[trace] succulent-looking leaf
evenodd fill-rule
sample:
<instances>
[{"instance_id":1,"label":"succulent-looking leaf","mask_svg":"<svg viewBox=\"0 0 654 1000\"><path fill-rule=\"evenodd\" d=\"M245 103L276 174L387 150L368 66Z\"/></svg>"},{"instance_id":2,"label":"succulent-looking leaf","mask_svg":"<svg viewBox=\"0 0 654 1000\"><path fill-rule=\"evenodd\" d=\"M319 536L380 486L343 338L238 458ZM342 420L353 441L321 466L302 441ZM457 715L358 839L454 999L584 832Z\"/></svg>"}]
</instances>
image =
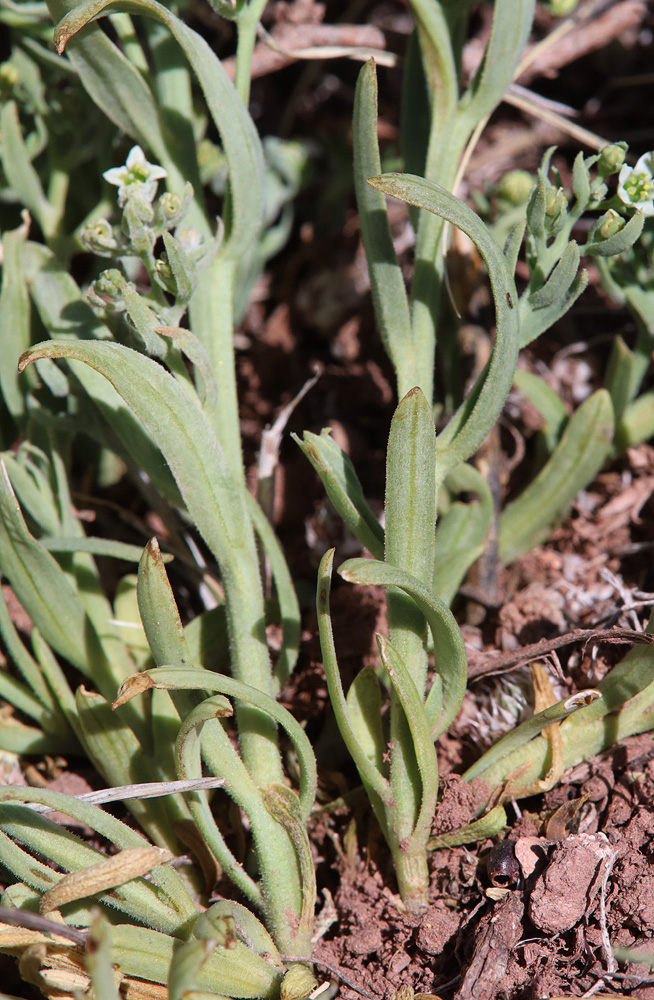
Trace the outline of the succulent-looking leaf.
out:
<instances>
[{"instance_id":1,"label":"succulent-looking leaf","mask_svg":"<svg viewBox=\"0 0 654 1000\"><path fill-rule=\"evenodd\" d=\"M613 432L613 414L609 393L605 390L599 390L582 404L570 420L557 447L544 468L520 496L506 507L500 518L499 554L503 562L511 562L523 552L546 538L552 528L564 515L577 493L593 479L609 454Z\"/></svg>"},{"instance_id":2,"label":"succulent-looking leaf","mask_svg":"<svg viewBox=\"0 0 654 1000\"><path fill-rule=\"evenodd\" d=\"M432 212L461 229L476 245L488 269L495 304L497 332L491 359L463 404L437 439L437 461L444 474L469 457L481 443L496 421L510 389L517 360L519 335L518 300L514 279L503 253L486 227L472 210L462 201L440 186L417 176L392 173L369 179L369 183L386 194Z\"/></svg>"}]
</instances>

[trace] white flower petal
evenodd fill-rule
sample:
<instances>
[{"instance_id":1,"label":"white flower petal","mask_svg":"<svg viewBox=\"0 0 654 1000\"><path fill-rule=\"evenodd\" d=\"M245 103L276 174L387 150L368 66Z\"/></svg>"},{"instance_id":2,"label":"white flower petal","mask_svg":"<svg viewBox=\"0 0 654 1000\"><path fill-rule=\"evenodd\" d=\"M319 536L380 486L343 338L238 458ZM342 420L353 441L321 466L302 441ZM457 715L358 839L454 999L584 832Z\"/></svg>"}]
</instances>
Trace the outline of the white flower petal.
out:
<instances>
[{"instance_id":1,"label":"white flower petal","mask_svg":"<svg viewBox=\"0 0 654 1000\"><path fill-rule=\"evenodd\" d=\"M129 169L132 169L136 166L141 166L146 164L146 160L145 155L142 149L139 145L135 145L130 151L127 157L125 166Z\"/></svg>"},{"instance_id":2,"label":"white flower petal","mask_svg":"<svg viewBox=\"0 0 654 1000\"><path fill-rule=\"evenodd\" d=\"M125 173L125 167L114 167L103 172L103 178L109 183L116 186L120 186L123 184Z\"/></svg>"},{"instance_id":3,"label":"white flower petal","mask_svg":"<svg viewBox=\"0 0 654 1000\"><path fill-rule=\"evenodd\" d=\"M639 158L634 169L636 172L643 173L647 173L650 177L654 177L653 152L647 152Z\"/></svg>"},{"instance_id":4,"label":"white flower petal","mask_svg":"<svg viewBox=\"0 0 654 1000\"><path fill-rule=\"evenodd\" d=\"M619 175L619 187L623 187L626 181L630 175L634 172L634 168L630 167L629 165L625 164L621 169Z\"/></svg>"}]
</instances>

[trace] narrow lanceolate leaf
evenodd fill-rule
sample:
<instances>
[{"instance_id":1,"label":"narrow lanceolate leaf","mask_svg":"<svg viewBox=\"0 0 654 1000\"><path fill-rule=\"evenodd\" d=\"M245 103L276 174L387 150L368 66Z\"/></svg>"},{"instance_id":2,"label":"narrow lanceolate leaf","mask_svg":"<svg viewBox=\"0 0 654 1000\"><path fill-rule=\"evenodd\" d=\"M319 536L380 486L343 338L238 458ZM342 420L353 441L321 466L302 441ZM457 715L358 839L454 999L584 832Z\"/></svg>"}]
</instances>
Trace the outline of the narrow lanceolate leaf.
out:
<instances>
[{"instance_id":1,"label":"narrow lanceolate leaf","mask_svg":"<svg viewBox=\"0 0 654 1000\"><path fill-rule=\"evenodd\" d=\"M62 655L82 671L88 671L86 640L87 619L78 595L73 589L68 578L54 558L29 532L7 474L3 461L0 465L0 564L23 606L28 608L32 619L48 642Z\"/></svg>"},{"instance_id":2,"label":"narrow lanceolate leaf","mask_svg":"<svg viewBox=\"0 0 654 1000\"><path fill-rule=\"evenodd\" d=\"M110 925L103 915L97 914L92 924L87 941L85 960L86 969L89 975L95 1000L119 1000L118 984L122 977L118 970L114 971L111 958L110 943Z\"/></svg>"},{"instance_id":3,"label":"narrow lanceolate leaf","mask_svg":"<svg viewBox=\"0 0 654 1000\"><path fill-rule=\"evenodd\" d=\"M530 308L534 310L550 306L556 301L562 299L568 292L577 274L580 258L579 250L575 241L571 241L567 245L560 259L554 268L543 286L529 294L528 301Z\"/></svg>"},{"instance_id":4,"label":"narrow lanceolate leaf","mask_svg":"<svg viewBox=\"0 0 654 1000\"><path fill-rule=\"evenodd\" d=\"M398 568L370 559L353 559L345 562L339 569L340 575L350 582L365 585L378 585L398 587L405 591L416 603L427 621L432 632L434 643L436 671L442 681L442 709L440 718L433 730L433 739L445 732L459 711L466 687L467 677L467 662L463 638L453 615L443 602L433 596L431 589Z\"/></svg>"},{"instance_id":5,"label":"narrow lanceolate leaf","mask_svg":"<svg viewBox=\"0 0 654 1000\"><path fill-rule=\"evenodd\" d=\"M250 250L259 230L263 208L263 179L264 163L262 147L255 127L221 64L205 40L155 0L130 0L121 6L131 12L152 17L166 25L181 46L200 83L209 109L221 137L229 168L229 179L231 195L229 227L224 245L219 252L234 260ZM71 37L92 20L106 13L114 0L86 0L65 17L55 29L55 43L60 54Z\"/></svg>"},{"instance_id":6,"label":"narrow lanceolate leaf","mask_svg":"<svg viewBox=\"0 0 654 1000\"><path fill-rule=\"evenodd\" d=\"M520 348L525 347L560 319L569 310L585 289L588 283L588 272L583 268L572 282L567 291L560 298L556 299L549 305L533 311L529 306L529 300L523 296L520 303Z\"/></svg>"},{"instance_id":7,"label":"narrow lanceolate leaf","mask_svg":"<svg viewBox=\"0 0 654 1000\"><path fill-rule=\"evenodd\" d=\"M11 415L16 419L23 415L25 408L25 398L27 386L19 384L15 365L10 362L19 357L28 348L30 341L30 310L29 297L21 263L21 245L27 237L27 226L22 226L17 230L5 232L2 238L2 283L0 291L0 341L5 362L0 365L0 386L5 404Z\"/></svg>"},{"instance_id":8,"label":"narrow lanceolate leaf","mask_svg":"<svg viewBox=\"0 0 654 1000\"><path fill-rule=\"evenodd\" d=\"M409 204L429 210L462 230L476 245L488 269L495 306L497 332L491 359L460 408L437 439L437 461L445 473L470 456L477 448L495 423L510 389L517 360L519 335L518 300L513 276L501 249L479 217L462 201L440 186L417 176L392 173L369 179L369 183L374 187Z\"/></svg>"},{"instance_id":9,"label":"narrow lanceolate leaf","mask_svg":"<svg viewBox=\"0 0 654 1000\"><path fill-rule=\"evenodd\" d=\"M95 556L99 556L133 562L138 562L142 554L142 547L109 539L91 536L87 537L81 536L79 537L41 537L40 542L47 551L57 553L68 553L83 552ZM169 561L174 557L168 554L163 557L164 561Z\"/></svg>"},{"instance_id":10,"label":"narrow lanceolate leaf","mask_svg":"<svg viewBox=\"0 0 654 1000\"><path fill-rule=\"evenodd\" d=\"M587 707L600 698L602 692L588 688L536 714L503 737L473 765L463 775L464 779L469 781L476 777L483 776L486 770L496 765L514 751L523 746L553 723L561 722L579 710Z\"/></svg>"},{"instance_id":11,"label":"narrow lanceolate leaf","mask_svg":"<svg viewBox=\"0 0 654 1000\"><path fill-rule=\"evenodd\" d=\"M300 608L294 585L282 547L268 519L257 501L250 493L246 492L246 506L257 536L269 561L279 609L279 617L282 627L282 645L274 665L273 673L280 691L296 665L299 651L301 629Z\"/></svg>"},{"instance_id":12,"label":"narrow lanceolate leaf","mask_svg":"<svg viewBox=\"0 0 654 1000\"><path fill-rule=\"evenodd\" d=\"M438 790L438 763L433 739L429 722L422 698L414 683L410 672L397 652L384 636L378 634L377 638L381 659L404 712L413 743L413 750L420 774L422 785L422 792L419 798L420 807L413 834L419 841L424 843L424 838L430 829L436 805Z\"/></svg>"},{"instance_id":13,"label":"narrow lanceolate leaf","mask_svg":"<svg viewBox=\"0 0 654 1000\"><path fill-rule=\"evenodd\" d=\"M377 133L377 80L374 60L370 59L361 69L355 92L353 126L354 181L361 226L361 232L368 265L376 317L385 348L396 371L398 382L398 393L401 397L411 388L410 373L415 369L410 331L410 316L403 274L399 266L393 245L383 194L371 188L367 183L368 177L380 175L381 167Z\"/></svg>"},{"instance_id":14,"label":"narrow lanceolate leaf","mask_svg":"<svg viewBox=\"0 0 654 1000\"><path fill-rule=\"evenodd\" d=\"M472 127L486 115L498 104L511 81L519 60L523 53L531 29L535 7L535 0L496 0L490 39L481 65L468 91L461 100L461 107L470 119Z\"/></svg>"},{"instance_id":15,"label":"narrow lanceolate leaf","mask_svg":"<svg viewBox=\"0 0 654 1000\"><path fill-rule=\"evenodd\" d=\"M436 518L436 465L435 454L436 436L431 409L421 389L417 387L410 390L399 403L392 420L387 452L387 469L385 507L385 561L411 573L425 584L431 583L433 573L434 537Z\"/></svg>"},{"instance_id":16,"label":"narrow lanceolate leaf","mask_svg":"<svg viewBox=\"0 0 654 1000\"><path fill-rule=\"evenodd\" d=\"M166 159L166 148L155 102L143 77L130 61L99 27L88 30L84 37L77 39L67 52L67 57L79 74L85 88L95 103L120 130L151 151L160 162ZM48 8L55 23L76 5L68 0L50 0Z\"/></svg>"},{"instance_id":17,"label":"narrow lanceolate leaf","mask_svg":"<svg viewBox=\"0 0 654 1000\"><path fill-rule=\"evenodd\" d=\"M37 220L46 235L51 235L56 227L58 213L46 199L38 175L29 158L22 134L17 106L14 101L6 101L0 114L0 155L4 172L10 187L18 198Z\"/></svg>"},{"instance_id":18,"label":"narrow lanceolate leaf","mask_svg":"<svg viewBox=\"0 0 654 1000\"><path fill-rule=\"evenodd\" d=\"M184 629L166 572L157 539L153 537L141 552L137 588L139 611L146 637L156 665L190 666L190 658L184 635Z\"/></svg>"},{"instance_id":19,"label":"narrow lanceolate leaf","mask_svg":"<svg viewBox=\"0 0 654 1000\"><path fill-rule=\"evenodd\" d=\"M202 772L202 744L204 744L204 756L210 750L211 767L219 770L226 791L246 814L257 815L257 806L261 806L261 796L228 736L217 720L232 714L231 706L227 699L219 695L204 700L186 716L178 732L174 750L178 775L191 779ZM229 848L216 822L206 796L197 795L189 797L189 808L206 849L211 852L228 878L233 881L252 905L260 909L264 907L262 892L256 881L248 874ZM207 725L213 727L208 739L205 729ZM252 833L257 832L256 822Z\"/></svg>"},{"instance_id":20,"label":"narrow lanceolate leaf","mask_svg":"<svg viewBox=\"0 0 654 1000\"><path fill-rule=\"evenodd\" d=\"M453 847L484 840L489 837L497 836L507 824L507 817L505 809L501 804L492 809L484 816L464 826L430 838L427 845L430 850L445 847Z\"/></svg>"},{"instance_id":21,"label":"narrow lanceolate leaf","mask_svg":"<svg viewBox=\"0 0 654 1000\"><path fill-rule=\"evenodd\" d=\"M633 245L642 233L645 220L644 214L639 211L615 234L605 239L587 243L582 249L584 254L594 256L612 256L623 253Z\"/></svg>"},{"instance_id":22,"label":"narrow lanceolate leaf","mask_svg":"<svg viewBox=\"0 0 654 1000\"><path fill-rule=\"evenodd\" d=\"M234 948L215 948L195 978L195 997L203 990L222 997L271 1000L278 995L283 968L259 955L239 940ZM178 941L173 937L140 927L123 924L113 927L111 931L112 959L124 973L166 985L175 949L180 946Z\"/></svg>"},{"instance_id":23,"label":"narrow lanceolate leaf","mask_svg":"<svg viewBox=\"0 0 654 1000\"><path fill-rule=\"evenodd\" d=\"M113 343L54 343L42 343L24 354L20 362L21 370L40 357L63 357L82 361L108 379L142 423L164 455L191 516L215 555L222 571L227 597L234 656L233 671L266 691L273 691L263 627L263 600L256 565L254 535L245 506L244 489L234 481L219 443L198 402L157 363L121 345ZM235 637L239 622L247 623ZM255 631L251 622L261 623Z\"/></svg>"},{"instance_id":24,"label":"narrow lanceolate leaf","mask_svg":"<svg viewBox=\"0 0 654 1000\"><path fill-rule=\"evenodd\" d=\"M293 437L318 474L329 498L336 511L356 538L368 549L375 558L382 559L384 554L384 530L364 498L362 487L350 458L332 438L327 430L318 435L305 431L301 441L295 434Z\"/></svg>"},{"instance_id":25,"label":"narrow lanceolate leaf","mask_svg":"<svg viewBox=\"0 0 654 1000\"><path fill-rule=\"evenodd\" d=\"M380 773L384 772L384 754L386 750L386 740L384 736L382 721L381 688L374 667L369 665L363 667L352 682L346 697L347 712L353 732L362 751Z\"/></svg>"},{"instance_id":26,"label":"narrow lanceolate leaf","mask_svg":"<svg viewBox=\"0 0 654 1000\"><path fill-rule=\"evenodd\" d=\"M316 885L315 868L305 821L302 815L298 798L295 792L285 785L268 785L262 792L262 796L265 807L274 819L287 830L295 849L300 874L301 894L301 905L296 933L301 939L312 933L316 893Z\"/></svg>"},{"instance_id":27,"label":"narrow lanceolate leaf","mask_svg":"<svg viewBox=\"0 0 654 1000\"><path fill-rule=\"evenodd\" d=\"M597 390L577 411L568 424L558 445L547 463L535 479L518 498L506 507L500 518L499 556L503 562L511 562L523 552L544 540L558 521L562 518L578 492L592 481L610 452L613 430L613 414L610 397L606 390Z\"/></svg>"},{"instance_id":28,"label":"narrow lanceolate leaf","mask_svg":"<svg viewBox=\"0 0 654 1000\"><path fill-rule=\"evenodd\" d=\"M64 876L53 889L48 890L42 898L40 906L41 913L47 913L61 908L64 904L96 894L110 888L121 885L133 878L146 874L156 866L171 861L173 856L168 850L152 846L128 848L109 858L96 864Z\"/></svg>"},{"instance_id":29,"label":"narrow lanceolate leaf","mask_svg":"<svg viewBox=\"0 0 654 1000\"><path fill-rule=\"evenodd\" d=\"M427 586L431 586L433 574L436 510L436 434L430 405L420 387L413 387L401 400L392 419L386 458L385 535L385 561L404 570ZM390 728L391 761L390 772L391 789L395 805L394 823L397 836L401 841L410 836L425 836L425 807L433 813L437 785L425 775L420 759L414 728L415 721L405 708L406 688L393 684L391 693ZM388 662L397 660L399 672L404 666L415 689L427 734L429 729L422 707L427 673L427 655L424 642L426 631L425 618L413 600L404 592L391 588L386 596L389 632Z\"/></svg>"},{"instance_id":30,"label":"narrow lanceolate leaf","mask_svg":"<svg viewBox=\"0 0 654 1000\"><path fill-rule=\"evenodd\" d=\"M317 602L318 623L321 647L331 703L340 733L358 769L362 779L387 808L392 804L389 782L369 757L369 742L367 738L360 743L348 710L337 660L330 615L330 607L329 600L334 553L333 549L327 551L321 561L318 575Z\"/></svg>"}]
</instances>

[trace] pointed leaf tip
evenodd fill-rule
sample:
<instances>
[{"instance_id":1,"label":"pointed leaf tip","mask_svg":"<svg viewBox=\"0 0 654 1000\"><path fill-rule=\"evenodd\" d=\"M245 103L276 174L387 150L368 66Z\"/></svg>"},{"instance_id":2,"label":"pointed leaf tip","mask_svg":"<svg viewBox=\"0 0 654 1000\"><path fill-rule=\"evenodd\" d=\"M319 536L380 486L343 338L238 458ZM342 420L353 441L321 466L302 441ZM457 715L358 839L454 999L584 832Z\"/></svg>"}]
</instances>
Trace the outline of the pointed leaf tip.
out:
<instances>
[{"instance_id":1,"label":"pointed leaf tip","mask_svg":"<svg viewBox=\"0 0 654 1000\"><path fill-rule=\"evenodd\" d=\"M161 560L161 551L157 536L153 536L146 544L145 548L148 554L153 558L157 560Z\"/></svg>"},{"instance_id":2,"label":"pointed leaf tip","mask_svg":"<svg viewBox=\"0 0 654 1000\"><path fill-rule=\"evenodd\" d=\"M152 679L146 674L135 674L125 679L119 689L117 696L112 704L112 711L123 705L137 695L153 688L155 685Z\"/></svg>"},{"instance_id":3,"label":"pointed leaf tip","mask_svg":"<svg viewBox=\"0 0 654 1000\"><path fill-rule=\"evenodd\" d=\"M31 350L26 350L20 357L18 363L17 369L19 373L22 373L25 369L32 361L31 354Z\"/></svg>"}]
</instances>

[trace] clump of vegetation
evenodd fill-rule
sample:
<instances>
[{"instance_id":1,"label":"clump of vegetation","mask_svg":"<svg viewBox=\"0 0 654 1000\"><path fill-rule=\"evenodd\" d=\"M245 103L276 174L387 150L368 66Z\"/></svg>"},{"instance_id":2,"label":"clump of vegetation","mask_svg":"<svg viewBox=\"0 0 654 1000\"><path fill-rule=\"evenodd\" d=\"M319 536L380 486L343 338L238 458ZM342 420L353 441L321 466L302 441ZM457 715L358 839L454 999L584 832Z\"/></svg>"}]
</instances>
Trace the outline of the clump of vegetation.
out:
<instances>
[{"instance_id":1,"label":"clump of vegetation","mask_svg":"<svg viewBox=\"0 0 654 1000\"><path fill-rule=\"evenodd\" d=\"M85 754L109 788L88 800L47 789L0 786L0 863L15 879L1 898L0 948L19 956L21 975L51 997L82 989L101 1000L125 996L301 998L317 987L311 968L316 882L307 824L315 805L318 771L308 734L277 698L296 666L300 636L300 607L285 556L268 517L263 477L256 498L246 482L235 372L235 331L254 284L285 241L310 152L298 144L263 141L247 109L252 53L263 2L216 3L216 12L236 22L237 52L234 85L204 37L157 0L91 0L17 5L5 0L0 17L14 32L14 49L0 70L4 211L23 208L22 222L2 236L0 571L32 622L29 647L0 599L0 630L12 667L0 671L0 694L6 703L0 747L15 754ZM654 431L654 397L642 387L654 341L651 248L654 196L651 153L630 167L623 142L575 158L570 192L545 154L538 175L504 178L499 217L485 221L453 193L471 145L513 79L531 32L535 0L496 0L484 59L466 88L459 72L471 5L411 0L416 26L406 63L404 173L382 173L377 134L377 80L373 60L360 71L353 107L354 183L379 332L396 376L398 399L387 447L384 525L374 516L350 459L327 433L297 438L339 516L372 557L347 560L338 570L345 581L387 587L388 635L378 635L380 668L364 667L344 692L329 612L333 550L324 554L318 573L318 628L333 713L391 852L404 907L419 911L428 902L428 850L496 835L507 823L502 802L553 787L565 769L626 735L650 729L652 648L633 649L598 686L558 701L538 672L536 714L491 747L463 776L484 778L489 792L474 822L435 841L430 834L440 791L436 742L456 721L467 686L466 647L450 605L496 526L499 558L508 564L548 535L608 458ZM608 293L634 311L640 330L634 351L616 339L606 382L571 415L541 379L517 374L518 354L568 311L587 285L581 257L596 259ZM457 343L442 328L448 226L470 238L488 270L497 330L489 359L466 394L456 379L447 388L449 416L435 423L434 366L460 367ZM470 459L496 425L515 380L547 420L546 451L538 473L497 517L489 484ZM154 537L143 547L88 535L70 493L81 451L109 484L125 476L167 526L165 552ZM413 281L407 291L386 215L388 195L410 204L417 237ZM245 863L231 848L213 806L229 797L249 840ZM171 559L202 610L184 626L166 568ZM112 850L92 845L47 817L55 809L90 827ZM217 875L231 879L235 899L210 900ZM203 197L208 175L223 204L217 222ZM208 117L221 138L209 171L206 159ZM140 831L101 806L121 798ZM123 166L112 166L117 135L133 143ZM106 559L134 564L109 586ZM171 862L188 846L197 863L179 870ZM74 258L84 250L91 280L80 279ZM198 114L192 79L199 83L206 107ZM585 244L572 237L581 220L588 221ZM275 626L282 639L273 654L267 632Z\"/></svg>"}]
</instances>

